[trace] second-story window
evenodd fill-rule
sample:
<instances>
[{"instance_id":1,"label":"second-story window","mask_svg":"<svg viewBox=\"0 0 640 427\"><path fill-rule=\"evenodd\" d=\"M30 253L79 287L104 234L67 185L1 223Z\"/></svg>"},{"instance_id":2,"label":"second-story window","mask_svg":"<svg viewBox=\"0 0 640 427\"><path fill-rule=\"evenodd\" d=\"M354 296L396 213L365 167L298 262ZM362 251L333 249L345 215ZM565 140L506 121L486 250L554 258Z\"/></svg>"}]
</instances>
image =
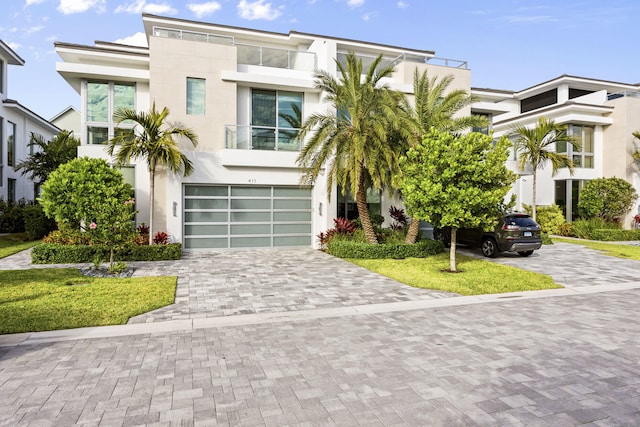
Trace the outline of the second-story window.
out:
<instances>
[{"instance_id":1,"label":"second-story window","mask_svg":"<svg viewBox=\"0 0 640 427\"><path fill-rule=\"evenodd\" d=\"M565 154L573 160L575 167L584 168L594 168L594 128L590 126L571 124L568 127L567 133L575 138L580 148L579 150L574 149L571 145L564 142L556 144L556 152Z\"/></svg>"},{"instance_id":2,"label":"second-story window","mask_svg":"<svg viewBox=\"0 0 640 427\"><path fill-rule=\"evenodd\" d=\"M4 86L4 65L5 65L4 61L0 59L0 93L5 93Z\"/></svg>"},{"instance_id":3,"label":"second-story window","mask_svg":"<svg viewBox=\"0 0 640 427\"><path fill-rule=\"evenodd\" d=\"M187 115L205 115L205 79L195 78L187 78Z\"/></svg>"},{"instance_id":4,"label":"second-story window","mask_svg":"<svg viewBox=\"0 0 640 427\"><path fill-rule=\"evenodd\" d=\"M251 101L251 128L252 148L265 150L297 151L301 148L298 136L302 120L302 113L303 93L257 89L253 89Z\"/></svg>"},{"instance_id":5,"label":"second-story window","mask_svg":"<svg viewBox=\"0 0 640 427\"><path fill-rule=\"evenodd\" d=\"M16 126L13 122L8 122L7 137L7 166L15 166L15 146L16 130Z\"/></svg>"},{"instance_id":6,"label":"second-story window","mask_svg":"<svg viewBox=\"0 0 640 427\"><path fill-rule=\"evenodd\" d=\"M105 144L119 132L130 132L133 124L123 123L117 127L113 117L114 112L120 108L135 109L135 83L95 82L87 82L86 93L86 106L87 140L87 144Z\"/></svg>"}]
</instances>

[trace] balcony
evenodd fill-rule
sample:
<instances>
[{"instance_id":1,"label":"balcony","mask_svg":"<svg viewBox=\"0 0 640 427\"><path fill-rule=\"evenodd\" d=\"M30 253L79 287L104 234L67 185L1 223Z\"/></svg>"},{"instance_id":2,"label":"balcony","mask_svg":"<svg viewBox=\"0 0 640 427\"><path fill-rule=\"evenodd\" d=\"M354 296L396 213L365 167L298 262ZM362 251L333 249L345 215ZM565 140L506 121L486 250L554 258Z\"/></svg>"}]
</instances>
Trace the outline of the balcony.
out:
<instances>
[{"instance_id":1,"label":"balcony","mask_svg":"<svg viewBox=\"0 0 640 427\"><path fill-rule=\"evenodd\" d=\"M239 125L227 125L225 128L225 149L273 151L288 152L299 152L301 147L300 141L298 137L299 129L291 128L281 128L261 126Z\"/></svg>"},{"instance_id":2,"label":"balcony","mask_svg":"<svg viewBox=\"0 0 640 427\"><path fill-rule=\"evenodd\" d=\"M624 97L629 97L640 98L640 92L638 91L625 90L625 91L609 94L607 96L607 100L611 101L612 100Z\"/></svg>"},{"instance_id":3,"label":"balcony","mask_svg":"<svg viewBox=\"0 0 640 427\"><path fill-rule=\"evenodd\" d=\"M468 69L468 63L464 61L444 58L432 57L428 55L421 55L415 54L403 53L393 58L383 58L378 67L392 66L404 61L406 62L421 63L443 66L453 68ZM362 60L363 67L363 71L367 71L372 62L377 58L376 56L356 55L358 59ZM347 53L343 52L338 52L337 57L337 61L343 65L346 65L346 61Z\"/></svg>"},{"instance_id":4,"label":"balcony","mask_svg":"<svg viewBox=\"0 0 640 427\"><path fill-rule=\"evenodd\" d=\"M316 67L316 53L267 47L263 46L236 43L234 37L208 33L188 31L158 27L154 27L153 32L153 36L177 39L236 46L237 48L237 58L238 64L245 65L252 65L294 70L310 72L314 71Z\"/></svg>"}]
</instances>

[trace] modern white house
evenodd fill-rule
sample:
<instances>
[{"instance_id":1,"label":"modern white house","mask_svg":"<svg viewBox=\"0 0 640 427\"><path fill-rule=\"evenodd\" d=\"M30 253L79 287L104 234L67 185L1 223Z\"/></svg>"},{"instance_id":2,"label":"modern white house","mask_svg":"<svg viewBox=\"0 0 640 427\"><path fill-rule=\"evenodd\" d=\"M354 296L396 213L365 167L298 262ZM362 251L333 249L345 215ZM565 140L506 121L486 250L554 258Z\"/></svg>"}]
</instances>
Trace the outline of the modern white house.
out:
<instances>
[{"instance_id":1,"label":"modern white house","mask_svg":"<svg viewBox=\"0 0 640 427\"><path fill-rule=\"evenodd\" d=\"M79 155L109 159L104 147L107 141L119 132L131 131L125 125L118 127L111 116L118 107L132 107L139 111L148 111L154 103L158 109L168 107L170 121L179 122L195 131L199 138L197 149L185 144L182 148L194 164L195 172L186 178L161 172L156 181L153 233L166 230L173 241L182 242L185 249L303 246L318 246L316 235L332 226L335 217L353 217L356 210L354 201L335 188L328 191L326 178L322 177L310 188L300 186L301 171L296 161L301 147L296 137L297 124L313 113L330 108L314 85L314 70L321 69L337 75L336 61L343 61L350 50L363 59L365 68L379 54L395 65L395 73L386 83L411 95L414 70L428 70L430 76L453 74L456 78L449 88L470 91L470 72L465 62L435 58L434 52L296 32L284 34L143 14L142 19L149 47L138 47L102 42L90 46L59 42L54 46L62 61L57 64L57 71L77 92L82 99ZM142 160L123 169L135 189L139 223L148 220L149 200L149 175L146 164ZM386 214L389 207L400 203L384 194L369 194L371 212Z\"/></svg>"},{"instance_id":2,"label":"modern white house","mask_svg":"<svg viewBox=\"0 0 640 427\"><path fill-rule=\"evenodd\" d=\"M41 135L45 140L49 140L60 131L57 127L15 100L8 98L8 74L9 66L23 66L25 62L17 53L0 39L0 198L6 201L34 200L38 193L37 185L26 176L14 171L14 167L31 153L33 147L29 146L31 134Z\"/></svg>"},{"instance_id":3,"label":"modern white house","mask_svg":"<svg viewBox=\"0 0 640 427\"><path fill-rule=\"evenodd\" d=\"M556 175L552 175L551 165L547 165L537 173L537 205L557 204L562 208L568 221L574 220L578 213L577 206L580 189L589 180L602 177L617 177L627 180L640 194L640 170L632 155L640 148L632 133L640 129L640 85L620 83L567 75L563 75L517 92L472 88L472 93L482 99L471 107L474 112L485 114L491 119L494 136L508 135L512 126L518 124L533 128L539 118L543 116L567 127L569 132L580 142L581 150L573 153L571 145L555 147L556 151L565 153L572 158L576 166L575 172L572 176L567 169L560 170ZM518 171L516 152L508 165L520 175L512 191L517 197L518 207L532 203L532 189L531 170ZM625 227L630 227L632 216L640 212L638 201L624 222Z\"/></svg>"}]
</instances>

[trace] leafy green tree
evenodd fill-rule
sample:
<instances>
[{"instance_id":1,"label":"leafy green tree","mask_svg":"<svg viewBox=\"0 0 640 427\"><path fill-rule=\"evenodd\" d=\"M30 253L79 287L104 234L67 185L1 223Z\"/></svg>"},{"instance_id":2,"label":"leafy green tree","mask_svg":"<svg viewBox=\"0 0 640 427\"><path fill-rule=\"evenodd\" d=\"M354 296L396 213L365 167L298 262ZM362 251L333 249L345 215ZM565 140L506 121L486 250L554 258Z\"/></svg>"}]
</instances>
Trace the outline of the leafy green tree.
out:
<instances>
[{"instance_id":1,"label":"leafy green tree","mask_svg":"<svg viewBox=\"0 0 640 427\"><path fill-rule=\"evenodd\" d=\"M433 129L424 136L420 144L410 149L401 163L403 168L402 191L408 212L413 217L430 222L437 227L451 227L450 268L451 272L456 272L456 233L458 228L475 228L480 227L488 229L494 226L501 213L514 203L505 204L504 200L516 176L505 167L510 143L506 138L499 139L494 145L492 137L478 133L473 133L457 136Z\"/></svg>"},{"instance_id":2,"label":"leafy green tree","mask_svg":"<svg viewBox=\"0 0 640 427\"><path fill-rule=\"evenodd\" d=\"M135 215L134 207L135 201L131 199L123 201L117 197L117 193L102 199L97 203L93 205L91 220L86 228L88 229L93 243L101 244L107 246L110 252L109 263L109 271L114 273L114 266L115 262L114 255L116 249L121 248L131 241L136 232L133 226ZM111 190L107 188L107 193Z\"/></svg>"},{"instance_id":3,"label":"leafy green tree","mask_svg":"<svg viewBox=\"0 0 640 427\"><path fill-rule=\"evenodd\" d=\"M629 212L638 197L637 193L633 186L625 180L617 177L599 178L588 181L581 190L579 196L578 209L588 218L592 218L596 217L608 222L617 222L623 219L625 215Z\"/></svg>"},{"instance_id":4,"label":"leafy green tree","mask_svg":"<svg viewBox=\"0 0 640 427\"><path fill-rule=\"evenodd\" d=\"M149 112L138 112L133 109L125 108L118 109L114 114L114 118L118 124L129 120L137 125L134 133L123 132L109 141L107 151L121 165L125 165L138 158L146 160L150 174L150 183L149 244L153 243L153 231L155 177L158 166L165 167L172 173L187 176L194 172L192 163L180 149L179 140L187 140L195 147L198 143L198 137L192 130L177 123L170 123L166 121L169 111L165 106L161 111L156 111L155 102Z\"/></svg>"},{"instance_id":5,"label":"leafy green tree","mask_svg":"<svg viewBox=\"0 0 640 427\"><path fill-rule=\"evenodd\" d=\"M113 169L104 159L89 158L85 157L75 159L61 166L49 175L49 177L42 187L42 193L39 199L46 215L55 219L61 229L65 227L76 229L89 224L94 220L96 211L102 203L114 200L123 203L130 198L132 190L130 185L125 183L120 171Z\"/></svg>"},{"instance_id":6,"label":"leafy green tree","mask_svg":"<svg viewBox=\"0 0 640 427\"><path fill-rule=\"evenodd\" d=\"M469 106L478 99L461 89L447 90L454 79L454 75L447 75L439 80L437 76L429 78L426 70L420 74L416 68L413 78L414 101L413 106L407 104L405 108L415 124L415 140L411 143L418 144L422 139L423 135L427 134L431 128L444 132L457 132L476 127L482 127L487 126L487 119L481 116L475 115L461 116L457 115L461 110ZM406 237L406 243L415 243L419 232L419 220L412 217Z\"/></svg>"},{"instance_id":7,"label":"leafy green tree","mask_svg":"<svg viewBox=\"0 0 640 427\"><path fill-rule=\"evenodd\" d=\"M362 61L351 51L347 56L345 65L337 61L339 79L335 78L331 73L319 70L315 74L315 87L321 90L332 108L327 112L313 114L304 121L300 135L302 141L308 133L312 135L302 149L297 161L304 168L303 183L312 185L326 166L329 189L336 181L345 193L348 188L354 194L361 223L368 242L378 243L366 201L367 188L381 189L399 173L398 160L401 152L394 145L394 141L389 137L392 131L404 133L406 128L403 124L406 118L401 109L402 94L383 84L383 78L391 76L394 69L392 65L382 65L382 56L377 56L364 75ZM403 139L411 138L407 132Z\"/></svg>"},{"instance_id":8,"label":"leafy green tree","mask_svg":"<svg viewBox=\"0 0 640 427\"><path fill-rule=\"evenodd\" d=\"M29 146L34 148L33 153L28 155L25 159L18 163L14 168L16 172L20 171L23 176L29 174L29 178L33 181L40 184L46 181L49 175L61 165L66 163L77 157L77 148L80 144L79 139L74 138L71 131L62 130L47 143L43 136L32 132L30 137Z\"/></svg>"},{"instance_id":9,"label":"leafy green tree","mask_svg":"<svg viewBox=\"0 0 640 427\"><path fill-rule=\"evenodd\" d=\"M532 218L536 219L537 173L541 169L550 161L553 176L562 168L568 168L572 176L574 172L574 164L571 158L564 154L548 150L553 147L554 151L558 143L569 144L578 152L581 148L575 138L567 133L567 127L556 123L552 120L541 117L534 128L529 128L518 123L512 127L510 136L513 140L519 156L519 169L524 169L527 164L531 164L533 172L532 179L533 183L532 204Z\"/></svg>"}]
</instances>

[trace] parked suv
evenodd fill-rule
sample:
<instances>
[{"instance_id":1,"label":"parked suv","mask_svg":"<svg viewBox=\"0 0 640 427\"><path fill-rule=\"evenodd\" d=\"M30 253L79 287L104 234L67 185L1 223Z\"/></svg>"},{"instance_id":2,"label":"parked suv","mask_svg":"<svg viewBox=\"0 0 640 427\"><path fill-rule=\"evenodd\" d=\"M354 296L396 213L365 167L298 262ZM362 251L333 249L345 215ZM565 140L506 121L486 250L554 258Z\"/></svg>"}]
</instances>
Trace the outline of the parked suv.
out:
<instances>
[{"instance_id":1,"label":"parked suv","mask_svg":"<svg viewBox=\"0 0 640 427\"><path fill-rule=\"evenodd\" d=\"M502 218L493 231L487 232L481 229L458 229L456 235L456 243L480 248L485 257L496 257L499 252L515 252L524 257L529 256L543 244L540 232L540 227L527 213L508 213ZM450 228L434 229L434 239L442 241L446 248L451 244Z\"/></svg>"}]
</instances>

